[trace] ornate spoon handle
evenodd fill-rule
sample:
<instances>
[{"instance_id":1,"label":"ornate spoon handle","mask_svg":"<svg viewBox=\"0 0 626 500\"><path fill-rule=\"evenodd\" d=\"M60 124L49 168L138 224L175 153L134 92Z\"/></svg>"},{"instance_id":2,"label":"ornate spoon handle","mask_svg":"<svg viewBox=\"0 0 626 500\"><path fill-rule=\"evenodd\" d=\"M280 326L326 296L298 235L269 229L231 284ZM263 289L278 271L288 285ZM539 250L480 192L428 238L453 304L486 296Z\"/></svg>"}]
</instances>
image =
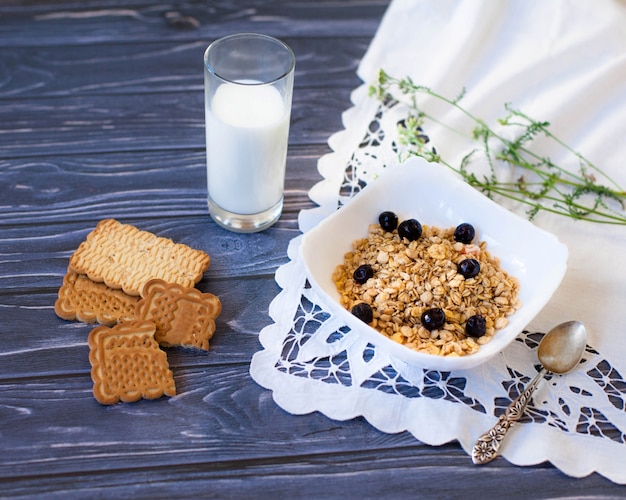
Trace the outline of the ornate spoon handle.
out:
<instances>
[{"instance_id":1,"label":"ornate spoon handle","mask_svg":"<svg viewBox=\"0 0 626 500\"><path fill-rule=\"evenodd\" d=\"M500 416L498 422L478 439L472 450L472 460L474 464L484 464L490 462L498 455L498 451L503 440L510 427L522 416L527 405L538 383L549 370L543 368L533 379L528 386L509 406L504 414Z\"/></svg>"}]
</instances>

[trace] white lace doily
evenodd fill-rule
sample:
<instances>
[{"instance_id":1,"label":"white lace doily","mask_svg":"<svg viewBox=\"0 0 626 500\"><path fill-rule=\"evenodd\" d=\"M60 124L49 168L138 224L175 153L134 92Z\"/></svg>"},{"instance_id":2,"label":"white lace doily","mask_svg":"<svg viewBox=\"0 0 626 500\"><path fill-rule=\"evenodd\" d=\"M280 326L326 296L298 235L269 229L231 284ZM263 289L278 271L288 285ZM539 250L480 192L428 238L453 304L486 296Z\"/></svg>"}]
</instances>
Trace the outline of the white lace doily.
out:
<instances>
[{"instance_id":1,"label":"white lace doily","mask_svg":"<svg viewBox=\"0 0 626 500\"><path fill-rule=\"evenodd\" d=\"M429 371L397 361L365 342L329 314L307 282L298 251L301 237L296 237L288 247L290 262L277 269L276 280L282 290L269 307L273 323L260 333L263 349L252 358L250 373L257 383L272 391L275 402L289 413L302 414L318 411L333 419L342 420L362 416L379 430L389 433L408 431L422 442L436 446L456 439L469 455L477 438L493 424L539 369L535 348L543 334L538 332L523 332L514 343L493 360L476 369L454 372ZM499 453L514 464L527 465L549 461L568 475L581 477L596 471L617 483L626 483L626 470L622 465L626 457L626 381L609 359L608 353L602 353L589 344L578 369L564 376L549 376L541 382L525 414L504 441ZM397 160L396 130L404 112L399 106L386 108L368 97L366 84L353 91L352 101L356 105L343 115L345 128L328 141L334 152L320 159L319 169L324 178L309 194L320 207L301 212L299 223L303 233L345 203L374 177L380 169Z\"/></svg>"}]
</instances>

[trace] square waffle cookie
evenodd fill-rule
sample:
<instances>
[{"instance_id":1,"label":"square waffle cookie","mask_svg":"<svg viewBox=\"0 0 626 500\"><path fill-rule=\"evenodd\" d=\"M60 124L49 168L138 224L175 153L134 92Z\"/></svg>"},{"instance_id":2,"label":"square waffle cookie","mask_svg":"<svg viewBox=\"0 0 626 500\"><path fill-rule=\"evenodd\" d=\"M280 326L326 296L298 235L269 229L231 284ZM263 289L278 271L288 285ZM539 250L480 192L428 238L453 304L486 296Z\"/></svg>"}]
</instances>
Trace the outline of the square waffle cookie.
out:
<instances>
[{"instance_id":1,"label":"square waffle cookie","mask_svg":"<svg viewBox=\"0 0 626 500\"><path fill-rule=\"evenodd\" d=\"M156 326L152 321L134 321L117 324L113 327L99 326L90 331L88 343L90 349L89 358L92 367L93 393L97 401L104 405L109 405L119 402L132 402L142 399L156 399L165 395L174 396L176 391L173 375L169 367L165 351L161 350L154 337Z\"/></svg>"},{"instance_id":2,"label":"square waffle cookie","mask_svg":"<svg viewBox=\"0 0 626 500\"><path fill-rule=\"evenodd\" d=\"M130 321L135 318L135 307L141 298L129 295L120 290L113 289L100 282L94 282L84 275L68 272L65 276L54 307L56 315L65 320L78 320L85 323L92 323L96 322L105 325L112 325L119 322Z\"/></svg>"},{"instance_id":3,"label":"square waffle cookie","mask_svg":"<svg viewBox=\"0 0 626 500\"><path fill-rule=\"evenodd\" d=\"M99 222L96 227L79 246L70 258L69 271L87 275L92 281L101 282L114 289L121 289L126 293L133 296L140 295L142 288L150 279L157 278L184 286L193 286L199 281L210 264L210 257L205 252L193 249L186 245L175 243L170 239L159 237L147 231L142 231L133 226L121 223L113 219L106 219Z\"/></svg>"},{"instance_id":4,"label":"square waffle cookie","mask_svg":"<svg viewBox=\"0 0 626 500\"><path fill-rule=\"evenodd\" d=\"M136 306L136 318L153 321L156 325L156 332L155 337L159 344L166 346L179 346L209 350L209 341L213 335L216 327L215 320L221 312L222 306L218 297L210 293L203 293L196 289L165 282L156 278L148 282L143 289L142 298Z\"/></svg>"}]
</instances>

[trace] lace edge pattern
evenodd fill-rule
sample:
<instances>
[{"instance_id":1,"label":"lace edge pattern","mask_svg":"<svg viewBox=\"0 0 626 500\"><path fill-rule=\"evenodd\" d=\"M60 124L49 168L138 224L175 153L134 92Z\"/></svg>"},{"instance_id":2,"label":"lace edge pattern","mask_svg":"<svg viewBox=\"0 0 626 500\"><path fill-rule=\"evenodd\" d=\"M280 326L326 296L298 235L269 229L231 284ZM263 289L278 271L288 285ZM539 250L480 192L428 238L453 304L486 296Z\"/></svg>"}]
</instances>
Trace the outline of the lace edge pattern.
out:
<instances>
[{"instance_id":1,"label":"lace edge pattern","mask_svg":"<svg viewBox=\"0 0 626 500\"><path fill-rule=\"evenodd\" d=\"M354 335L347 326L337 327L331 316L318 301L307 281L301 291L300 300L289 332L285 335L274 369L289 376L302 377L327 384L335 384L367 391L377 391L403 398L423 398L431 400L443 400L466 407L481 414L491 414L497 417L504 413L507 407L523 390L540 367L535 365L535 373L526 374L507 365L503 373L498 373L499 386L492 401L483 401L473 388L475 383L465 371L463 375L448 372L412 369L409 374L403 364L392 361L385 366L376 368L362 381L356 382L351 370L355 354L347 350L343 341ZM621 374L591 346L587 346L575 384L571 379L548 375L546 379L551 397L533 398L519 423L533 423L546 425L566 433L604 438L620 444L626 443L626 435L611 416L616 412L621 415L626 411L626 382ZM404 112L395 101L380 104L359 145L347 161L338 195L340 207L346 203L392 162L398 159L401 149L394 133L404 117ZM530 352L535 350L544 333L524 331L516 340L517 347ZM321 342L328 348L329 354L306 355L304 347L311 341ZM375 355L376 347L368 343L358 354L362 358L357 362L367 364Z\"/></svg>"}]
</instances>

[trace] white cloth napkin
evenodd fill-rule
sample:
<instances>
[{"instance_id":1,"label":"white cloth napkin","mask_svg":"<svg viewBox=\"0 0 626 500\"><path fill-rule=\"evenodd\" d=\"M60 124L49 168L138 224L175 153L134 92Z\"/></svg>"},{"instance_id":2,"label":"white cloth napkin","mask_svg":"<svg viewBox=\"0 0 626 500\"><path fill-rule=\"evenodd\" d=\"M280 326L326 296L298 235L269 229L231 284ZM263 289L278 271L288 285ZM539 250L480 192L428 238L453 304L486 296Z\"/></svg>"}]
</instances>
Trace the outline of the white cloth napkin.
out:
<instances>
[{"instance_id":1,"label":"white cloth napkin","mask_svg":"<svg viewBox=\"0 0 626 500\"><path fill-rule=\"evenodd\" d=\"M473 370L444 373L407 365L372 347L330 315L313 289L307 286L302 259L298 253L301 237L293 239L288 249L290 261L277 270L276 279L282 290L269 307L273 322L259 335L263 348L251 359L250 374L256 382L272 391L275 402L294 415L318 411L338 421L361 416L382 432L409 431L418 439L433 446L455 440L469 453L477 437L487 430L537 371L537 332L544 332L559 322L577 318L587 325L589 336L583 366L568 375L540 382L534 401L519 424L509 434L500 451L507 460L520 465L536 464L547 460L569 475L581 477L596 471L614 481L626 484L626 351L622 314L626 292L626 266L621 262L626 245L626 227L601 225L540 213L534 223L556 234L570 249L567 274L553 298L516 341L492 361ZM305 233L350 197L346 192L373 179L382 167L398 160L393 140L401 109L383 109L367 92L381 68L396 78L411 76L413 80L453 99L463 88L467 90L461 104L491 125L505 115L504 102L538 120L551 121L551 131L626 186L626 16L626 2L615 0L393 0L357 72L364 83L351 94L354 106L343 114L344 129L328 139L333 152L320 159L318 167L324 179L308 193L320 207L301 212L298 225ZM461 158L470 146L439 127L424 130L446 158ZM561 165L564 159L546 143L540 151ZM522 215L525 209L507 202L506 207ZM441 116L441 120L457 120L454 115Z\"/></svg>"}]
</instances>

